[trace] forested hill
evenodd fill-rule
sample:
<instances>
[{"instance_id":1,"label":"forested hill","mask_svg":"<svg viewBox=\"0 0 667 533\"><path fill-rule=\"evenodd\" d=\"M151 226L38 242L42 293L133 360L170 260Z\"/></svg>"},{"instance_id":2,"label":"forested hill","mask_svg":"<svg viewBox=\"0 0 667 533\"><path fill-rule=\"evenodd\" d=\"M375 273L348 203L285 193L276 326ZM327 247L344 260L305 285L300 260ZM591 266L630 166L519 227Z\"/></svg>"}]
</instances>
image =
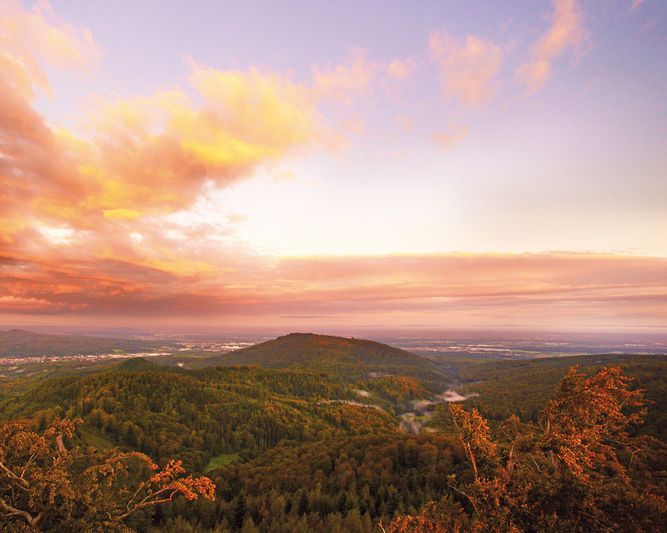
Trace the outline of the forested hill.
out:
<instances>
[{"instance_id":1,"label":"forested hill","mask_svg":"<svg viewBox=\"0 0 667 533\"><path fill-rule=\"evenodd\" d=\"M285 336L209 359L209 364L228 365L255 365L267 368L312 368L321 371L332 371L353 379L364 377L373 372L380 374L407 375L420 378L428 382L436 383L443 380L442 372L433 361L409 352L374 341L306 333L292 333Z\"/></svg>"},{"instance_id":2,"label":"forested hill","mask_svg":"<svg viewBox=\"0 0 667 533\"><path fill-rule=\"evenodd\" d=\"M667 515L667 444L648 435L665 436L664 397L667 362L661 357L613 355L530 361L464 361L448 370L460 393L479 393L460 404L444 404L428 385L446 379L432 361L376 342L309 334L292 334L250 348L210 358L177 354L171 358L134 359L43 379L39 374L0 382L0 460L10 470L0 470L0 499L43 519L41 531L133 531L149 533L270 533L277 532L376 533L381 522L388 533L415 531L652 531ZM166 468L175 466L212 478L215 500L190 501L196 494L163 498L158 508L132 505L145 472L119 466L119 458L137 459L139 451ZM644 405L636 385L647 390L649 423L645 431L635 413ZM91 514L105 521L118 508L118 529L90 527ZM41 445L40 462L34 462L26 442ZM192 360L217 365L185 369L178 363ZM63 502L44 489L46 479L65 496ZM23 527L21 516L10 510L6 514L12 526ZM619 366L638 382L630 382L616 369L600 368ZM571 362L585 367L580 373L566 370ZM104 498L88 495L91 482L98 495L104 489ZM33 529L6 529L0 520L0 531L37 531ZM113 487L106 480L110 474L119 475ZM27 488L21 474L32 472ZM492 420L490 426L471 406ZM148 480L168 479L154 473ZM170 490L188 485L173 482Z\"/></svg>"},{"instance_id":3,"label":"forested hill","mask_svg":"<svg viewBox=\"0 0 667 533\"><path fill-rule=\"evenodd\" d=\"M433 391L440 392L447 379L430 360L377 342L310 334L291 334L250 348L207 359L211 365L196 370L159 365L141 358L131 359L113 367L101 368L93 374L73 372L47 380L26 380L0 391L0 420L31 419L41 428L58 417L83 418L82 442L104 448L115 446L143 451L162 462L178 455L190 468L203 469L214 457L240 454L252 457L284 440L307 442L342 434L351 435L378 431L394 433L399 431L399 415L411 409L412 402L433 398Z\"/></svg>"},{"instance_id":4,"label":"forested hill","mask_svg":"<svg viewBox=\"0 0 667 533\"><path fill-rule=\"evenodd\" d=\"M613 354L599 354L517 361L494 361L462 366L457 373L461 393L479 395L470 397L467 403L478 408L485 417L495 421L501 421L514 414L525 420L537 421L538 415L544 408L569 367L576 365L589 374L606 367L617 366L633 378L635 387L646 391L646 396L649 401L645 430L667 441L667 355Z\"/></svg>"},{"instance_id":5,"label":"forested hill","mask_svg":"<svg viewBox=\"0 0 667 533\"><path fill-rule=\"evenodd\" d=\"M363 405L354 401L357 397L351 388L336 377L309 370L267 369L256 367L219 367L192 371L162 366L137 358L96 374L80 376L73 375L36 382L23 391L0 398L0 421L30 418L37 427L43 428L54 419L63 417L84 419L80 431L82 443L105 449L114 446L141 451L162 462L178 456L190 468L201 470L216 456L252 457L284 440L307 442L329 438L339 434L398 433L398 420L392 413L378 405ZM393 391L375 390L366 402L382 403Z\"/></svg>"},{"instance_id":6,"label":"forested hill","mask_svg":"<svg viewBox=\"0 0 667 533\"><path fill-rule=\"evenodd\" d=\"M145 351L152 347L151 343L139 340L102 337L41 334L19 329L0 331L0 357L58 356L83 354L90 355L105 353L116 351L131 353Z\"/></svg>"}]
</instances>

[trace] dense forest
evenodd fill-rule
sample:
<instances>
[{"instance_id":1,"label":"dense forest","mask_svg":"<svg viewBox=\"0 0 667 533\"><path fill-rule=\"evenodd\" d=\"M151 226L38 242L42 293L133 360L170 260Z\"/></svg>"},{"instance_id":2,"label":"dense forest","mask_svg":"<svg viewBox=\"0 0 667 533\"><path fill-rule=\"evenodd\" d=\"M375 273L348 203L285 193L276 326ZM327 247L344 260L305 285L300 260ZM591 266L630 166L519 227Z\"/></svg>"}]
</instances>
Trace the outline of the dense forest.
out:
<instances>
[{"instance_id":1,"label":"dense forest","mask_svg":"<svg viewBox=\"0 0 667 533\"><path fill-rule=\"evenodd\" d=\"M497 531L654 531L667 519L664 392L667 388L667 358L658 356L592 356L521 361L434 361L371 341L296 334L208 361L215 365L189 369L159 365L137 357L117 365L43 379L31 378L5 383L0 387L0 418L3 422L0 447L0 510L4 530L60 531L71 530L215 532ZM440 394L449 388L475 395L457 404L445 402ZM402 424L407 415L420 424Z\"/></svg>"},{"instance_id":2,"label":"dense forest","mask_svg":"<svg viewBox=\"0 0 667 533\"><path fill-rule=\"evenodd\" d=\"M501 421L512 415L517 415L522 419L537 422L539 414L545 407L568 367L577 365L591 373L606 366L620 366L628 374L635 378L634 386L646 390L646 396L649 406L645 424L642 431L657 436L667 441L667 360L665 356L608 354L565 357L517 361L499 361L465 367L458 375L462 385L461 390L468 393L476 393L480 395L469 398L468 404L479 409L483 415L493 421Z\"/></svg>"}]
</instances>

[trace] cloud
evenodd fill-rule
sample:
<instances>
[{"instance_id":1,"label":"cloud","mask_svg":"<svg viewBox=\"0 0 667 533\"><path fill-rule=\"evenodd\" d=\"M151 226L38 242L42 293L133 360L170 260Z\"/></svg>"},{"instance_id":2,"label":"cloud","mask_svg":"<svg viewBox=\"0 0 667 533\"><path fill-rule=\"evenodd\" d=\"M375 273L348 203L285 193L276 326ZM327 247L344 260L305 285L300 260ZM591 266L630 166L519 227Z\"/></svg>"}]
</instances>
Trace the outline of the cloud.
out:
<instances>
[{"instance_id":1,"label":"cloud","mask_svg":"<svg viewBox=\"0 0 667 533\"><path fill-rule=\"evenodd\" d=\"M247 324L284 317L325 316L341 322L399 324L408 316L449 325L495 323L508 317L528 323L667 323L667 267L664 259L562 254L528 255L432 255L282 259L257 256L234 241L233 224L242 223L232 209L205 220L194 216L210 195L313 146L327 145L332 128L327 108L367 94L378 81L409 78L413 64L400 60L381 65L357 51L347 63L313 69L311 79L298 81L291 75L254 68L223 71L191 60L188 85L132 98L97 98L88 109L85 136L52 125L32 107L36 92L48 88L47 70L55 66L79 71L94 67L101 53L87 30L64 23L46 6L29 11L12 1L0 3L0 312L4 315L67 317L123 320L131 316L157 321L170 317L189 320L229 318ZM503 58L501 47L471 35L461 42L443 33L431 37L431 48L441 67L445 94L474 107L491 97ZM558 31L534 52L551 61L562 40ZM467 131L436 134L435 139L446 149L465 135Z\"/></svg>"},{"instance_id":2,"label":"cloud","mask_svg":"<svg viewBox=\"0 0 667 533\"><path fill-rule=\"evenodd\" d=\"M223 317L248 325L260 321L267 324L285 317L328 315L331 323L398 326L417 319L447 327L495 324L510 320L525 326L618 326L667 325L667 259L611 255L550 253L546 254L452 254L358 257L294 258L265 263L249 258L237 258L236 267L223 273L212 271L184 276L158 268L113 259L61 262L55 258L33 261L20 257L0 257L0 310L17 313L69 315L112 318L135 316L157 321L174 316L208 319Z\"/></svg>"},{"instance_id":3,"label":"cloud","mask_svg":"<svg viewBox=\"0 0 667 533\"><path fill-rule=\"evenodd\" d=\"M553 0L553 13L550 27L533 47L530 60L520 66L517 71L517 78L532 91L540 89L547 81L551 74L553 61L566 50L578 50L584 38L584 31L581 10L576 0Z\"/></svg>"},{"instance_id":4,"label":"cloud","mask_svg":"<svg viewBox=\"0 0 667 533\"><path fill-rule=\"evenodd\" d=\"M634 12L639 9L639 8L644 2L644 0L632 0L631 7L631 11Z\"/></svg>"},{"instance_id":5,"label":"cloud","mask_svg":"<svg viewBox=\"0 0 667 533\"><path fill-rule=\"evenodd\" d=\"M503 59L503 53L501 48L495 44L472 35L467 36L464 41L458 41L446 33L433 33L428 41L432 53L440 65L444 92L447 97L457 97L468 106L475 106L487 101L495 89L495 79L501 67Z\"/></svg>"},{"instance_id":6,"label":"cloud","mask_svg":"<svg viewBox=\"0 0 667 533\"><path fill-rule=\"evenodd\" d=\"M223 71L190 60L189 85L130 98L94 98L86 111L85 136L52 125L32 107L35 90L49 89L45 66L84 70L96 64L101 53L89 31L64 22L45 3L31 11L10 0L0 5L0 182L0 252L7 249L42 256L57 247L83 250L92 257L117 257L147 266L182 272L206 271L208 260L194 261L188 266L165 242L167 235L183 234L183 229L165 217L188 209L211 188L223 188L254 175L259 171L313 145L332 147L356 120L337 115L338 126L329 126L322 107L333 101L349 103L359 94L363 94L386 67L369 61L361 51L354 52L348 63L313 69L311 80L295 82L290 75L253 68ZM129 235L145 235L140 243ZM194 252L190 248L179 255Z\"/></svg>"},{"instance_id":7,"label":"cloud","mask_svg":"<svg viewBox=\"0 0 667 533\"><path fill-rule=\"evenodd\" d=\"M387 67L387 72L390 78L398 80L402 80L408 78L412 72L414 67L412 63L404 60L396 59L389 63Z\"/></svg>"},{"instance_id":8,"label":"cloud","mask_svg":"<svg viewBox=\"0 0 667 533\"><path fill-rule=\"evenodd\" d=\"M67 180L61 172L66 166L64 162L67 156L58 150L56 134L30 105L37 89L49 90L48 80L41 63L60 68L79 70L89 68L97 63L100 52L88 30L75 28L61 20L53 13L47 2L30 11L25 10L19 3L9 0L0 4L0 246L16 244L17 235L26 229L25 212L29 210L36 191L48 193L62 187Z\"/></svg>"},{"instance_id":9,"label":"cloud","mask_svg":"<svg viewBox=\"0 0 667 533\"><path fill-rule=\"evenodd\" d=\"M341 320L398 325L409 316L428 318L447 327L475 324L491 324L495 320L517 320L524 325L547 324L558 326L620 324L632 315L636 324L667 323L664 305L667 300L667 259L591 254L448 254L342 258L296 259L283 262L278 272L283 284L291 282L304 288L304 301L299 302L300 308L328 309L330 313L337 312Z\"/></svg>"},{"instance_id":10,"label":"cloud","mask_svg":"<svg viewBox=\"0 0 667 533\"><path fill-rule=\"evenodd\" d=\"M205 184L212 183L224 187L239 179L252 175L258 167L283 158L293 149L306 146L316 141L321 130L320 117L305 87L275 73L266 73L253 69L246 71L222 71L194 64L189 81L203 99L203 105L196 104L185 92L178 89L129 100L97 101L92 126L94 142L83 141L76 149L78 157L77 171L87 184L86 207L92 215L101 211L109 219L133 219L146 214L166 213L187 207L200 195Z\"/></svg>"},{"instance_id":11,"label":"cloud","mask_svg":"<svg viewBox=\"0 0 667 533\"><path fill-rule=\"evenodd\" d=\"M367 62L362 54L354 56L351 63L319 71L311 81L297 82L288 75L253 68L222 71L190 60L189 86L130 98L94 98L86 111L85 136L52 125L32 107L35 91L48 88L47 70L54 67L82 70L94 66L100 54L89 31L62 22L46 4L30 12L12 1L0 4L0 183L0 254L5 254L0 291L7 309L12 301L27 312L31 305L54 312L103 306L107 288L112 286L117 302L166 297L154 295L143 280L145 272L160 271L179 280L235 270L237 249L224 243L226 230L216 223L186 226L169 217L188 210L211 189L224 188L303 149L329 142L330 129L319 107L325 100L363 89ZM128 274L118 275L117 265L131 266ZM231 226L235 223L231 215L217 222ZM184 236L175 248L172 236ZM78 289L73 278L82 275Z\"/></svg>"},{"instance_id":12,"label":"cloud","mask_svg":"<svg viewBox=\"0 0 667 533\"><path fill-rule=\"evenodd\" d=\"M79 70L95 64L100 53L88 31L62 23L47 7L28 12L16 3L2 4L0 56L0 124L0 312L7 314L118 316L133 314L145 316L175 315L210 316L233 313L239 304L243 309L279 308L281 303L267 301L262 291L277 289L283 284L273 279L265 262L234 241L230 228L239 222L239 214L219 212L214 220L197 220L192 211L207 195L255 175L259 170L316 145L328 145L331 128L321 107L329 103L350 102L387 69L356 52L348 63L314 70L311 80L297 82L290 75L253 68L223 71L189 60L189 85L129 98L93 98L86 110L85 136L54 126L32 107L35 91L49 87L45 71L54 66Z\"/></svg>"},{"instance_id":13,"label":"cloud","mask_svg":"<svg viewBox=\"0 0 667 533\"><path fill-rule=\"evenodd\" d=\"M100 56L100 50L88 29L74 27L57 16L48 2L39 2L32 11L25 10L19 2L12 0L4 0L0 6L0 41L4 54L10 53L24 60L30 56L37 56L60 68L87 68L96 63ZM25 63L33 63L28 59Z\"/></svg>"},{"instance_id":14,"label":"cloud","mask_svg":"<svg viewBox=\"0 0 667 533\"><path fill-rule=\"evenodd\" d=\"M464 139L468 136L469 130L468 128L463 128L455 133L438 132L433 135L434 141L444 150L448 150L455 144Z\"/></svg>"},{"instance_id":15,"label":"cloud","mask_svg":"<svg viewBox=\"0 0 667 533\"><path fill-rule=\"evenodd\" d=\"M0 221L14 220L14 234L25 225L15 223L18 212L24 217L28 205L30 218L89 229L113 222L128 222L151 216L171 213L188 207L201 195L204 187L211 184L221 188L251 176L260 168L280 160L297 150L317 144L327 145L334 138L319 107L323 100L346 97L370 84L371 75L363 55L357 54L349 66L339 65L325 71L315 70L312 83L296 83L287 75L255 69L222 71L191 61L190 86L198 95L196 100L180 88L128 99L97 98L87 111L89 136L81 137L49 125L31 106L32 88L36 80L21 69L4 69L0 75L0 146L3 156L0 162ZM6 241L13 240L8 229L2 237Z\"/></svg>"},{"instance_id":16,"label":"cloud","mask_svg":"<svg viewBox=\"0 0 667 533\"><path fill-rule=\"evenodd\" d=\"M204 103L196 103L181 89L158 92L150 96L127 99L97 99L89 110L88 137L80 137L49 125L32 107L31 100L35 77L27 74L23 68L3 69L0 76L0 215L2 242L15 244L19 233L31 225L68 225L79 228L109 231L111 223L136 221L146 216L166 214L188 207L198 198L204 186L211 183L223 187L253 174L259 167L281 159L294 149L312 144L325 129L314 100L312 87L294 83L287 76L251 69L244 71L220 71L193 63L190 81Z\"/></svg>"},{"instance_id":17,"label":"cloud","mask_svg":"<svg viewBox=\"0 0 667 533\"><path fill-rule=\"evenodd\" d=\"M314 67L312 72L313 82L313 96L319 100L339 100L344 103L350 104L354 95L365 92L370 86L382 65L369 61L363 51L357 50L352 53L350 64L340 64L326 68Z\"/></svg>"},{"instance_id":18,"label":"cloud","mask_svg":"<svg viewBox=\"0 0 667 533\"><path fill-rule=\"evenodd\" d=\"M246 72L238 71L219 71L211 68L195 65L190 78L193 85L204 96L209 111L213 113L217 119L214 124L219 127L223 126L232 135L250 144L267 147L269 151L281 152L292 146L310 142L315 136L317 112L310 96L309 88L292 82L288 77L273 73L262 73L253 68ZM199 128L202 124L194 124L195 128Z\"/></svg>"}]
</instances>

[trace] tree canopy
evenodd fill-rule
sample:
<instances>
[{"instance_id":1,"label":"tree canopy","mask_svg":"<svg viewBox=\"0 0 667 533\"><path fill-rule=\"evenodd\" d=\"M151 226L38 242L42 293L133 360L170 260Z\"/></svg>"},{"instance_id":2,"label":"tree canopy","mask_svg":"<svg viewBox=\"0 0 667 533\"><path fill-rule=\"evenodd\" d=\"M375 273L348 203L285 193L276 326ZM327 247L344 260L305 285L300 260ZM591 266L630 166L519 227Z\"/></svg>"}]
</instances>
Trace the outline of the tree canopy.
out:
<instances>
[{"instance_id":1,"label":"tree canopy","mask_svg":"<svg viewBox=\"0 0 667 533\"><path fill-rule=\"evenodd\" d=\"M0 516L3 521L2 531L50 530L117 531L129 530L124 523L132 514L145 508L173 501L179 495L189 501L201 497L214 500L215 486L208 477L187 475L180 461L172 460L160 469L147 455L137 452L122 453L116 450L100 454L94 449L67 448L65 441L73 435L76 426L81 420L55 420L45 431L38 433L30 430L20 423L0 425Z\"/></svg>"},{"instance_id":2,"label":"tree canopy","mask_svg":"<svg viewBox=\"0 0 667 533\"><path fill-rule=\"evenodd\" d=\"M604 368L591 377L573 366L562 380L555 395L548 403L537 423L524 423L514 416L507 419L493 436L486 421L475 408L468 410L458 404L450 404L450 410L470 469L461 479L450 475L448 495L439 502L428 504L421 514L397 517L388 527L390 532L492 531L654 531L667 522L667 457L665 443L649 436L636 434L636 429L643 421L647 409L643 390L631 389L631 380L618 368Z\"/></svg>"}]
</instances>

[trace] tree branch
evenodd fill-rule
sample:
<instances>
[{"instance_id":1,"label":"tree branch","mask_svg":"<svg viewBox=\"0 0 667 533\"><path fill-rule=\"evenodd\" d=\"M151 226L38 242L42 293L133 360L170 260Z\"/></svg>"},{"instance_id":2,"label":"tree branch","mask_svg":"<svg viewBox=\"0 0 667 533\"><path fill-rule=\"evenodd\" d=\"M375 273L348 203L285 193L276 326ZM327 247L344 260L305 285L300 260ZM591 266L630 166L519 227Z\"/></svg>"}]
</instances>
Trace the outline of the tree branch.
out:
<instances>
[{"instance_id":1,"label":"tree branch","mask_svg":"<svg viewBox=\"0 0 667 533\"><path fill-rule=\"evenodd\" d=\"M158 505L163 503L167 503L173 501L173 498L178 494L179 490L173 490L173 491L168 498L163 498L163 499L147 501L146 498L139 503L134 506L126 512L114 518L117 521L121 521L128 517L129 515L142 508L148 507L154 505ZM159 493L155 493L154 495Z\"/></svg>"},{"instance_id":2,"label":"tree branch","mask_svg":"<svg viewBox=\"0 0 667 533\"><path fill-rule=\"evenodd\" d=\"M5 515L6 517L11 516L20 516L25 519L29 526L35 527L42 517L42 512L38 513L34 518L29 512L22 510L16 508L7 503L4 499L0 498L0 506L7 512Z\"/></svg>"},{"instance_id":3,"label":"tree branch","mask_svg":"<svg viewBox=\"0 0 667 533\"><path fill-rule=\"evenodd\" d=\"M4 463L0 462L0 470L2 470L7 473L10 477L11 478L17 481L23 488L27 488L29 486L28 482L24 480L22 476L18 476L18 475L4 465Z\"/></svg>"}]
</instances>

